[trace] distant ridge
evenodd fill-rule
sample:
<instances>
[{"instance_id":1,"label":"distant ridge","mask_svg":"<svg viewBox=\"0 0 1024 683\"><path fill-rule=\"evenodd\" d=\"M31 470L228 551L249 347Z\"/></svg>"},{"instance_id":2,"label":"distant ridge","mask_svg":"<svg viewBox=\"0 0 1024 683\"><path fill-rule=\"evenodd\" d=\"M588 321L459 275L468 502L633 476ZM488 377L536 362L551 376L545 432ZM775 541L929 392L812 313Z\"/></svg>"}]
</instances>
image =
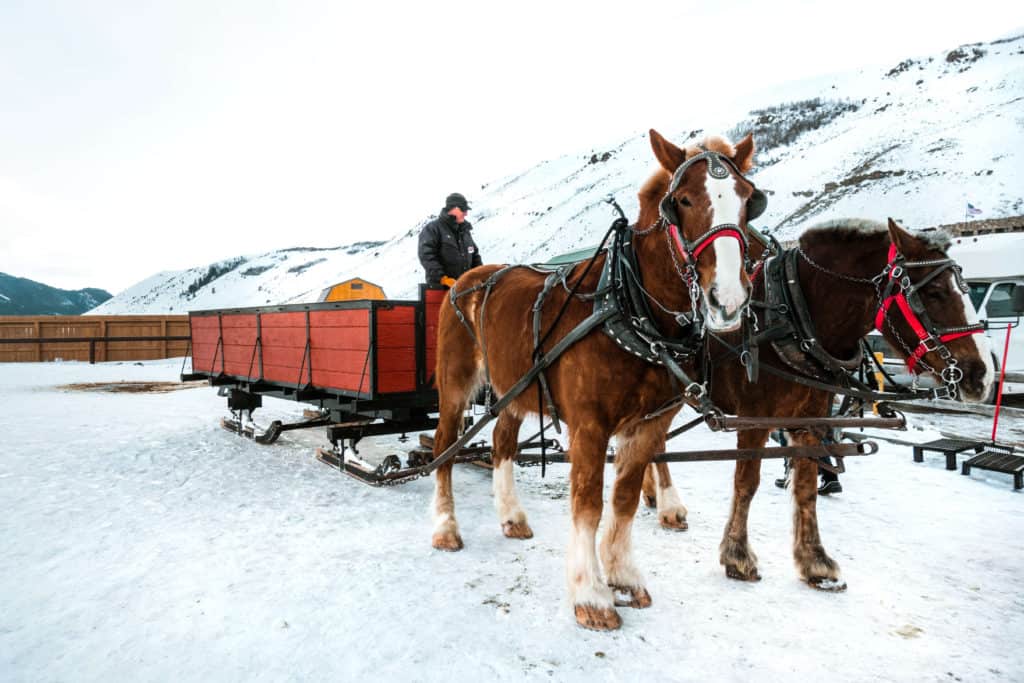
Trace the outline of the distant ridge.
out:
<instances>
[{"instance_id":1,"label":"distant ridge","mask_svg":"<svg viewBox=\"0 0 1024 683\"><path fill-rule=\"evenodd\" d=\"M113 298L109 292L96 288L87 288L73 291L55 288L41 283L0 272L0 315L78 315L84 313Z\"/></svg>"}]
</instances>

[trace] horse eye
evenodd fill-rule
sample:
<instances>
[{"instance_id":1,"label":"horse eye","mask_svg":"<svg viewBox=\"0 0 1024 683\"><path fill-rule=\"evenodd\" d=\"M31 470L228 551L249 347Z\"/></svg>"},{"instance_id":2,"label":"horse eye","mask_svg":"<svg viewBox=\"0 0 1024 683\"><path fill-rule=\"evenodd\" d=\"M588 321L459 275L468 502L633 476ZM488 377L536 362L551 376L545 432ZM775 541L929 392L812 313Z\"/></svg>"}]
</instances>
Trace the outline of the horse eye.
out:
<instances>
[{"instance_id":1,"label":"horse eye","mask_svg":"<svg viewBox=\"0 0 1024 683\"><path fill-rule=\"evenodd\" d=\"M689 207L693 205L691 203L688 199L684 197L677 200L683 206Z\"/></svg>"}]
</instances>

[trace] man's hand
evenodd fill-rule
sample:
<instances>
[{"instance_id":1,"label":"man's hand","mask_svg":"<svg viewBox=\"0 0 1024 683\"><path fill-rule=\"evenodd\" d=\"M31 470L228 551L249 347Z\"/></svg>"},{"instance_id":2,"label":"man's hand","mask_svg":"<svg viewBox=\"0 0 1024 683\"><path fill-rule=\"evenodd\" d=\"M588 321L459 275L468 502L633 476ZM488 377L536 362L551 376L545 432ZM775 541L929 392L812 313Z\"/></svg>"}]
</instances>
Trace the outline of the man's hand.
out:
<instances>
[{"instance_id":1,"label":"man's hand","mask_svg":"<svg viewBox=\"0 0 1024 683\"><path fill-rule=\"evenodd\" d=\"M440 279L440 283L450 289L456 284L456 280L448 276L442 276Z\"/></svg>"}]
</instances>

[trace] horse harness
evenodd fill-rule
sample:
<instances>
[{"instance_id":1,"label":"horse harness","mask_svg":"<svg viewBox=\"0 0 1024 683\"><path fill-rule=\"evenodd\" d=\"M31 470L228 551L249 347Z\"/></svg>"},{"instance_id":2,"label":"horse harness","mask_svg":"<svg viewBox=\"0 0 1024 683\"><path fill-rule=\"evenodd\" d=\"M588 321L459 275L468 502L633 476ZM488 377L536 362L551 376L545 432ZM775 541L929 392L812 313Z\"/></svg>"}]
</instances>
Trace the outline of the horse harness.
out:
<instances>
[{"instance_id":1,"label":"horse harness","mask_svg":"<svg viewBox=\"0 0 1024 683\"><path fill-rule=\"evenodd\" d=\"M860 278L834 272L816 263L799 247L788 249L768 259L764 268L764 301L751 301L751 305L764 309L765 330L753 336L750 345L754 347L767 341L785 365L811 381L767 368L771 372L807 385L874 400L904 400L920 398L955 398L963 375L945 342L984 331L983 323L941 329L930 319L918 291L947 269L952 269L958 289L967 291L958 266L952 258L910 262L891 243L885 268L873 278ZM851 373L867 361L861 347L849 359L840 359L830 354L819 342L799 280L798 264L800 258L812 267L834 277L875 287L879 306L874 319L876 329L881 332L886 324L908 354L906 363L910 372L919 373L922 368L935 372L921 360L928 351L936 351L946 364L939 374L944 386L934 389L905 388L899 392L878 392L857 381ZM901 338L889 318L894 302L918 338L918 345L913 349ZM930 267L935 269L919 282L912 283L907 273L908 269Z\"/></svg>"},{"instance_id":2,"label":"horse harness","mask_svg":"<svg viewBox=\"0 0 1024 683\"><path fill-rule=\"evenodd\" d=\"M580 264L572 263L550 271L538 266L511 265L494 272L488 279L462 291L450 290L449 299L455 313L483 353L487 382L489 377L484 326L479 324L479 338L458 304L459 299L474 292L484 290L479 316L482 324L488 298L497 282L514 269L523 268L547 274L531 310L533 321L534 366L495 404L486 406L487 413L496 417L505 404L519 394L528 384L537 378L545 403L558 431L558 412L544 372L565 350L600 327L620 348L650 363L663 366L687 388L687 392L703 409L713 409L704 386L695 381L680 367L680 363L691 360L703 346L703 321L695 304L691 312L677 312L675 318L682 328L682 335L667 336L659 330L653 320L647 299L651 296L644 288L630 234L633 230L624 219L618 219L609 230L612 237L596 290L590 293L578 293L568 285L569 273ZM566 305L574 298L593 302L592 313L546 352L542 347L565 307L546 331L542 331L542 315L547 298L559 285L568 291ZM602 252L600 248L591 262Z\"/></svg>"},{"instance_id":3,"label":"horse harness","mask_svg":"<svg viewBox=\"0 0 1024 683\"><path fill-rule=\"evenodd\" d=\"M790 249L768 260L764 268L765 301L763 305L766 329L750 345L755 347L766 340L782 361L793 370L813 378L828 381L844 376L861 365L862 357L859 347L853 357L846 359L837 358L828 352L818 341L814 322L811 317L803 290L799 282L798 265L799 251Z\"/></svg>"},{"instance_id":4,"label":"horse harness","mask_svg":"<svg viewBox=\"0 0 1024 683\"><path fill-rule=\"evenodd\" d=\"M487 300L496 283L512 269L525 267L548 274L533 307L534 367L501 398L510 400L536 378L557 430L558 414L543 371L567 348L599 327L622 349L650 363L665 367L683 387L683 394L702 414L719 413L708 397L706 385L693 380L680 365L695 357L704 346L705 326L700 310L702 291L699 285L697 262L702 252L718 238L729 237L737 240L746 263L748 244L744 232L734 222L715 225L695 240L687 240L678 226L682 223L673 205L673 194L678 188L687 170L699 161L707 161L709 176L720 179L728 177L731 169L742 178L742 174L728 156L701 148L701 152L682 163L675 171L666 194L659 205L659 220L643 231L629 225L621 209L613 199L608 200L621 216L612 225L587 267L587 272L611 235L612 239L596 291L588 294L577 294L574 287L554 322L545 333L541 334L541 316L546 298L559 283L568 290L567 276L578 265L572 263L550 272L536 266L511 265L495 272L485 281L463 291L450 290L450 301L457 316L483 351L486 377L488 381L486 342L481 323L479 340L458 304L458 299L475 291L485 290L479 313L482 322ZM670 311L645 290L631 235L647 234L659 228L665 228L674 265L690 296L691 311ZM546 354L541 348L573 296L594 301L594 311ZM672 315L683 331L680 335L666 335L656 327L648 300ZM746 206L748 218L755 218L765 211L767 199L756 187ZM496 415L500 407L487 405L487 413Z\"/></svg>"},{"instance_id":5,"label":"horse harness","mask_svg":"<svg viewBox=\"0 0 1024 683\"><path fill-rule=\"evenodd\" d=\"M558 430L558 413L543 372L567 349L600 327L620 348L652 364L664 366L683 387L680 396L647 417L655 417L686 402L703 414L685 428L703 421L715 428L715 418L723 414L709 399L707 382L696 382L679 366L706 349L706 328L700 314L696 264L701 252L715 239L726 236L738 239L751 280L764 273L765 301L751 300L742 348L736 350L723 342L747 367L749 380L756 381L757 369L756 349L767 341L793 373L766 365L763 369L790 381L831 393L847 395L841 415L850 411L850 397L872 401L954 397L962 374L945 342L984 330L981 324L939 329L929 317L917 291L950 267L962 292L965 286L957 264L950 258L910 262L891 244L886 268L874 278L858 278L834 272L812 261L799 247L782 251L775 238L767 238L748 226L748 230L765 245L765 255L755 263L749 261L746 237L735 224L715 225L693 243L682 238L677 227L678 219L670 200L686 166L703 158L709 160L709 173L721 174L719 167L732 161L713 152L702 152L677 169L668 192L660 205L660 220L643 231L631 226L613 199L608 200L620 214L571 290L567 278L578 262L551 271L535 266L511 265L496 271L486 280L458 293L453 287L449 295L454 312L483 352L488 380L486 341L481 323L479 340L459 307L458 299L482 288L485 292L479 315L482 323L488 297L496 283L511 270L524 267L548 274L533 306L534 366L491 406L489 395L485 418L469 429L437 459L416 469L423 476L446 462L535 380ZM881 330L894 302L919 338L917 349L906 348L909 368L926 366L921 360L928 351L935 350L947 364L940 375L946 385L938 389L901 388L898 392L880 392L852 376L858 366L866 370L866 359L874 357L859 350L849 359L836 358L819 343L798 276L798 258L835 277L874 286L880 303L874 324ZM631 234L646 234L659 227L665 227L676 268L691 295L691 311L678 313L665 308L644 289ZM544 353L542 346L573 298L595 302L592 313ZM549 294L559 284L569 292L560 311L544 335L541 331L543 306ZM595 292L579 294L575 291L603 249L610 235L613 239ZM649 300L673 315L683 334L671 336L662 333L652 319ZM757 189L747 204L748 220L764 211L764 195ZM906 273L909 268L935 268L922 282L912 283ZM765 330L759 331L753 306L764 309Z\"/></svg>"}]
</instances>

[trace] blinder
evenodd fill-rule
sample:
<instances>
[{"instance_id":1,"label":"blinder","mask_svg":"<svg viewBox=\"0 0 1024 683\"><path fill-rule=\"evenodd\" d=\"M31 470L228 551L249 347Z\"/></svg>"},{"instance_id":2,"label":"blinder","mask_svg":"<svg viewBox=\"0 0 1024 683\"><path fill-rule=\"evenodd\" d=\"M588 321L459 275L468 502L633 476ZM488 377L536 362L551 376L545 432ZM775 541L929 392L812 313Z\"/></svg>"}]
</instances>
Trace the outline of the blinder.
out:
<instances>
[{"instance_id":1,"label":"blinder","mask_svg":"<svg viewBox=\"0 0 1024 683\"><path fill-rule=\"evenodd\" d=\"M748 221L755 219L764 213L767 207L767 198L764 192L759 189L755 185L752 196L747 200L746 211Z\"/></svg>"},{"instance_id":2,"label":"blinder","mask_svg":"<svg viewBox=\"0 0 1024 683\"><path fill-rule=\"evenodd\" d=\"M708 164L708 174L714 178L723 179L729 176L729 171L726 165L734 170L737 174L746 179L730 158L716 152L706 150L684 161L675 171L667 193L659 205L659 212L662 218L670 224L679 226L681 222L675 207L673 195L678 188L687 169L700 160L706 160ZM755 186L753 193L746 203L746 215L748 221L755 219L764 213L767 207L767 196Z\"/></svg>"}]
</instances>

